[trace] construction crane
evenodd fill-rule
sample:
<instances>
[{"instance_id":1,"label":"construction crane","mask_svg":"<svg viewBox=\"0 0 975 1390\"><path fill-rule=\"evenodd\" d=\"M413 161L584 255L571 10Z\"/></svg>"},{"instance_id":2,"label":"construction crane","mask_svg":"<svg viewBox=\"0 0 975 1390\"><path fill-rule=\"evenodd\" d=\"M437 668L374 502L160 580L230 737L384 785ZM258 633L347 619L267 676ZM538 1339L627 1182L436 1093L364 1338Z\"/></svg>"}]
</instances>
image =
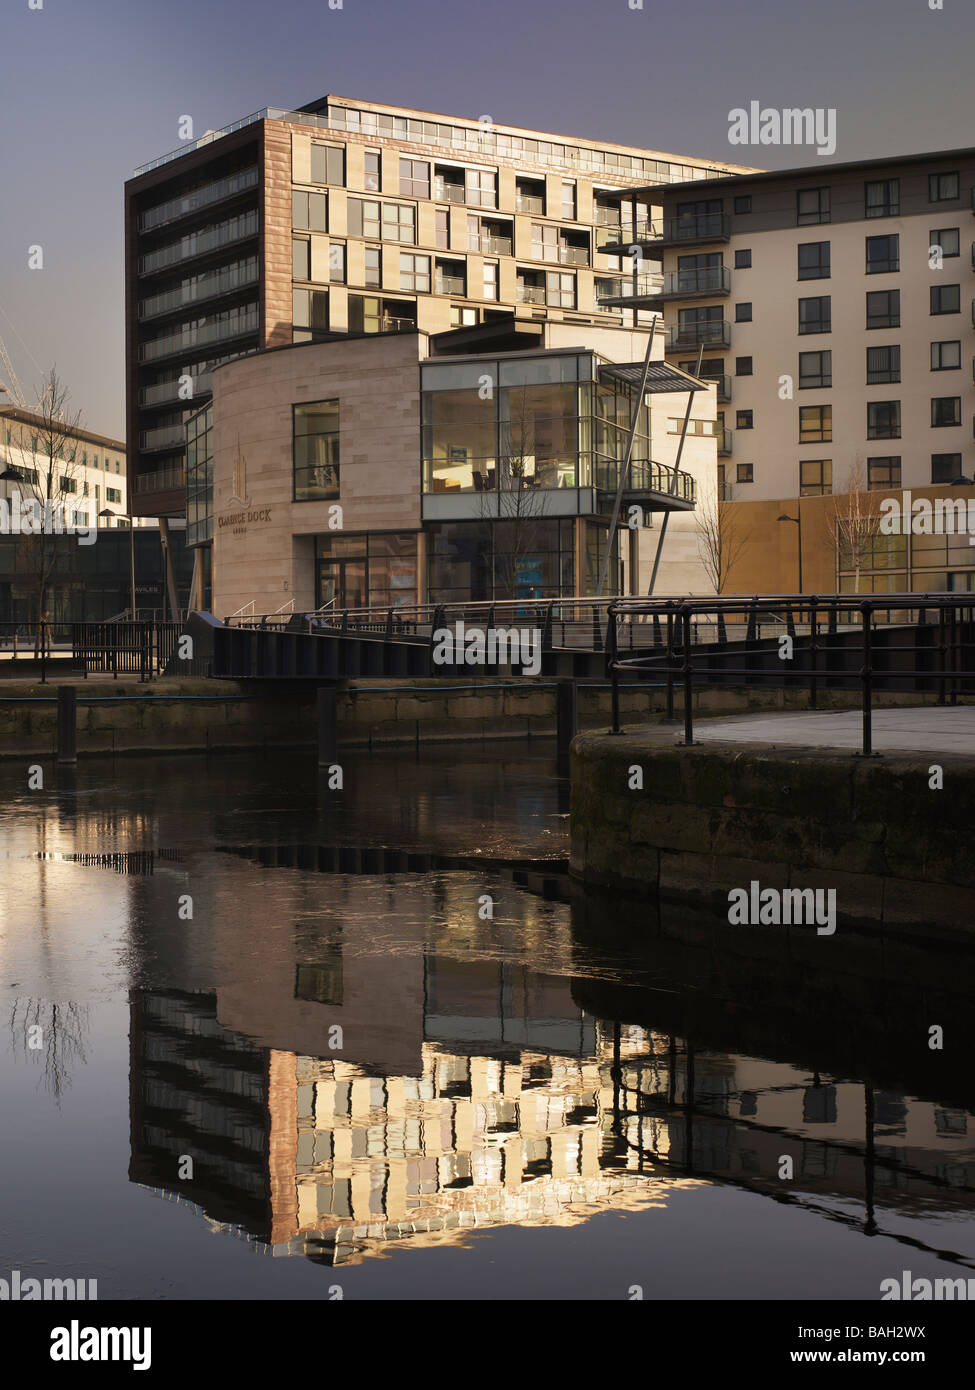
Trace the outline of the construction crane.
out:
<instances>
[{"instance_id":1,"label":"construction crane","mask_svg":"<svg viewBox=\"0 0 975 1390\"><path fill-rule=\"evenodd\" d=\"M23 409L29 409L2 337L0 337L0 360L6 380L6 385L0 379L0 393L9 394L14 404Z\"/></svg>"}]
</instances>

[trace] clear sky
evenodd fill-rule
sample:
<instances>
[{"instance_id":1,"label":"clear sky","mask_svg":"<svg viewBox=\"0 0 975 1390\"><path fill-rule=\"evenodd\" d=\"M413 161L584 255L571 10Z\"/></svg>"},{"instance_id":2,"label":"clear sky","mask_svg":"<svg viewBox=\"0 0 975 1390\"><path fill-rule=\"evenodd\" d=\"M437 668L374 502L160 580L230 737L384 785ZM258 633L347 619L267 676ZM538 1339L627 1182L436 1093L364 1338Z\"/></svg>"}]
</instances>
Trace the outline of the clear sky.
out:
<instances>
[{"instance_id":1,"label":"clear sky","mask_svg":"<svg viewBox=\"0 0 975 1390\"><path fill-rule=\"evenodd\" d=\"M566 0L342 0L342 9L329 9L328 0L32 0L3 0L0 22L2 141L0 145L0 331L29 398L43 370L56 363L90 429L117 436L123 428L123 183L136 166L177 147L179 117L191 114L196 133L223 126L268 104L291 108L332 92L465 116L767 167L829 162L809 150L729 145L729 110L757 101L764 107L835 108L838 161L975 145L971 66L975 50L974 0L891 0L641 0ZM44 269L28 270L29 247L43 247Z\"/></svg>"}]
</instances>

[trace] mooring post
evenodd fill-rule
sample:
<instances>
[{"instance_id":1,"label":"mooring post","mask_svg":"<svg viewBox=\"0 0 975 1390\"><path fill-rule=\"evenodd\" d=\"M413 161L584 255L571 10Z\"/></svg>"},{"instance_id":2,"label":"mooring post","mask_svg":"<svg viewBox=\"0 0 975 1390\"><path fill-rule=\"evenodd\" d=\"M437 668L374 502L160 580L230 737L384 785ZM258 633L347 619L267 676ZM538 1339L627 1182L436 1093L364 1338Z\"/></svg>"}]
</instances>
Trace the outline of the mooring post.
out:
<instances>
[{"instance_id":1,"label":"mooring post","mask_svg":"<svg viewBox=\"0 0 975 1390\"><path fill-rule=\"evenodd\" d=\"M335 686L321 686L317 692L318 738L318 767L327 767L336 761L337 749L337 692Z\"/></svg>"},{"instance_id":2,"label":"mooring post","mask_svg":"<svg viewBox=\"0 0 975 1390\"><path fill-rule=\"evenodd\" d=\"M560 757L568 754L571 741L577 731L577 687L575 679L558 679L556 691L557 715L557 751Z\"/></svg>"},{"instance_id":3,"label":"mooring post","mask_svg":"<svg viewBox=\"0 0 975 1390\"><path fill-rule=\"evenodd\" d=\"M74 686L57 686L57 763L63 765L75 764L77 760L77 718L76 691Z\"/></svg>"}]
</instances>

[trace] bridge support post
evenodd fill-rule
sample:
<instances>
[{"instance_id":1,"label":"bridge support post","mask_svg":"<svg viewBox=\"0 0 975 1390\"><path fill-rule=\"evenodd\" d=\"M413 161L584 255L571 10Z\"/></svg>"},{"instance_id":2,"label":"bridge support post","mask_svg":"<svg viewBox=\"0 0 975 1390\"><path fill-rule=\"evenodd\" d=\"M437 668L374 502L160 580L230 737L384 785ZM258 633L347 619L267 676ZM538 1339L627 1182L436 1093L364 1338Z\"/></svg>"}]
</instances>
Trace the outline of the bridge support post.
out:
<instances>
[{"instance_id":1,"label":"bridge support post","mask_svg":"<svg viewBox=\"0 0 975 1390\"><path fill-rule=\"evenodd\" d=\"M57 764L62 765L74 765L77 761L77 711L75 686L57 686Z\"/></svg>"},{"instance_id":2,"label":"bridge support post","mask_svg":"<svg viewBox=\"0 0 975 1390\"><path fill-rule=\"evenodd\" d=\"M318 762L319 768L329 766L336 761L337 751L337 692L335 686L322 686L317 690Z\"/></svg>"},{"instance_id":3,"label":"bridge support post","mask_svg":"<svg viewBox=\"0 0 975 1390\"><path fill-rule=\"evenodd\" d=\"M577 731L578 702L577 697L577 685L575 679L558 679L556 689L557 739L557 750L559 757L567 757L571 741Z\"/></svg>"}]
</instances>

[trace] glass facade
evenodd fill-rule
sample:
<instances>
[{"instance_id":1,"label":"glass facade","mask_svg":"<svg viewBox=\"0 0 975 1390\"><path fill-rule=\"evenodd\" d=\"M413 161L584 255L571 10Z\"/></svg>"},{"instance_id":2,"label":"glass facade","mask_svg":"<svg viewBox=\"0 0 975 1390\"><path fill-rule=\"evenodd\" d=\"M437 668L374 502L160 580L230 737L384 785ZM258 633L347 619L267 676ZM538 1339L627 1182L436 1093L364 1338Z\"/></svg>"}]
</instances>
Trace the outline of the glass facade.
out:
<instances>
[{"instance_id":1,"label":"glass facade","mask_svg":"<svg viewBox=\"0 0 975 1390\"><path fill-rule=\"evenodd\" d=\"M546 489L592 487L608 491L617 488L619 465L625 455L634 400L633 387L598 371L598 359L591 354L547 354L543 357L503 360L482 359L457 365L424 365L422 369L422 444L424 493L508 493ZM634 490L660 486L659 469L650 463L650 428L648 407L642 405L631 460L630 484Z\"/></svg>"},{"instance_id":2,"label":"glass facade","mask_svg":"<svg viewBox=\"0 0 975 1390\"><path fill-rule=\"evenodd\" d=\"M490 522L447 522L427 524L428 562L428 596L430 602L486 601L515 598L534 599L574 594L574 519L526 517Z\"/></svg>"},{"instance_id":3,"label":"glass facade","mask_svg":"<svg viewBox=\"0 0 975 1390\"><path fill-rule=\"evenodd\" d=\"M339 495L339 403L337 399L293 406L293 501L305 501L336 499Z\"/></svg>"},{"instance_id":4,"label":"glass facade","mask_svg":"<svg viewBox=\"0 0 975 1390\"><path fill-rule=\"evenodd\" d=\"M186 445L187 541L188 546L197 546L213 539L213 464L212 441L212 411L209 405L188 418L186 425Z\"/></svg>"},{"instance_id":5,"label":"glass facade","mask_svg":"<svg viewBox=\"0 0 975 1390\"><path fill-rule=\"evenodd\" d=\"M338 609L370 606L399 607L417 604L417 533L371 533L359 535L320 535L316 541L317 594L316 607L332 604Z\"/></svg>"}]
</instances>

